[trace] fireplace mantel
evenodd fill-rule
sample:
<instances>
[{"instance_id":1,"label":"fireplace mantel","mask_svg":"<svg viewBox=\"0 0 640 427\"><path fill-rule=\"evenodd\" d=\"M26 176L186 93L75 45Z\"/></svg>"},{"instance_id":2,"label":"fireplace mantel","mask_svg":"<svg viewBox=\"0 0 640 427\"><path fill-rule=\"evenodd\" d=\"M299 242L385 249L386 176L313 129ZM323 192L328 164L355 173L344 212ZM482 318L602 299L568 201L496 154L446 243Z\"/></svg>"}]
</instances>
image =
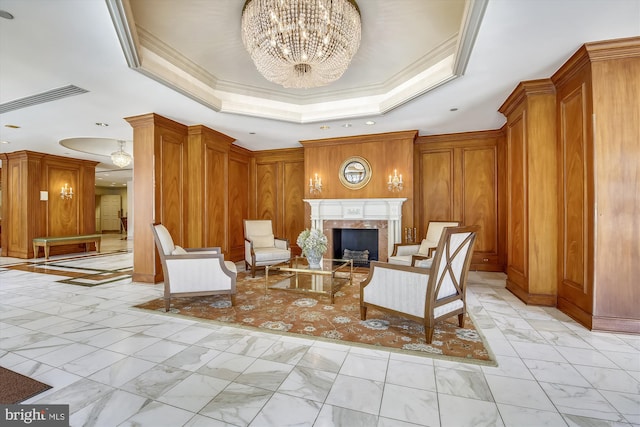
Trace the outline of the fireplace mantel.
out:
<instances>
[{"instance_id":1,"label":"fireplace mantel","mask_svg":"<svg viewBox=\"0 0 640 427\"><path fill-rule=\"evenodd\" d=\"M305 199L303 200L311 206L311 227L323 230L323 222L326 220L337 220L350 221L355 220L370 221L378 221L383 220L388 222L388 232L387 243L388 255L391 255L395 243L400 243L402 235L401 231L402 205L408 198L362 198L360 199Z\"/></svg>"}]
</instances>

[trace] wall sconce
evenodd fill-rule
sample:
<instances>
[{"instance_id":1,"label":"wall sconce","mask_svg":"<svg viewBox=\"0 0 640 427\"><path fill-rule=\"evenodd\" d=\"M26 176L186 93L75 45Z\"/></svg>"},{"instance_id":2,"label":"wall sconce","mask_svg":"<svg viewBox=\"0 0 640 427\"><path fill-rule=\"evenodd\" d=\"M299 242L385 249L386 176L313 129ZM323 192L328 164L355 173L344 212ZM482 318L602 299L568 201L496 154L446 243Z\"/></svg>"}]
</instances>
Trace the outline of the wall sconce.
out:
<instances>
[{"instance_id":1,"label":"wall sconce","mask_svg":"<svg viewBox=\"0 0 640 427\"><path fill-rule=\"evenodd\" d=\"M317 173L315 175L315 179L310 178L309 183L309 187L311 195L312 194L316 193L320 193L322 190L322 186L321 177L319 177Z\"/></svg>"},{"instance_id":2,"label":"wall sconce","mask_svg":"<svg viewBox=\"0 0 640 427\"><path fill-rule=\"evenodd\" d=\"M396 169L394 169L394 175L389 175L388 188L388 190L394 192L398 192L402 190L403 188L403 183L402 174L398 175Z\"/></svg>"},{"instance_id":3,"label":"wall sconce","mask_svg":"<svg viewBox=\"0 0 640 427\"><path fill-rule=\"evenodd\" d=\"M72 187L70 187L69 188L68 183L65 183L63 187L61 188L60 197L63 199L72 199L73 195L73 191Z\"/></svg>"}]
</instances>

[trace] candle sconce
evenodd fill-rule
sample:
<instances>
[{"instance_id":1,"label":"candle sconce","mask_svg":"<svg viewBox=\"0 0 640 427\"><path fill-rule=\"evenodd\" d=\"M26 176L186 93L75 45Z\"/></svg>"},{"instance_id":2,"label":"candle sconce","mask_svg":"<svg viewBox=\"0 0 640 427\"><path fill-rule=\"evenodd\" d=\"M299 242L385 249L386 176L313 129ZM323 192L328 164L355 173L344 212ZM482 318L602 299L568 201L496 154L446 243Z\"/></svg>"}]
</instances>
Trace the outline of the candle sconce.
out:
<instances>
[{"instance_id":1,"label":"candle sconce","mask_svg":"<svg viewBox=\"0 0 640 427\"><path fill-rule=\"evenodd\" d=\"M402 174L398 175L397 170L398 169L394 169L394 173L393 176L389 174L388 186L388 190L392 192L398 192L402 190L403 188L403 181Z\"/></svg>"},{"instance_id":2,"label":"candle sconce","mask_svg":"<svg viewBox=\"0 0 640 427\"><path fill-rule=\"evenodd\" d=\"M321 193L322 189L322 185L321 176L320 178L316 172L315 177L315 179L310 178L309 181L309 189L311 194L317 194Z\"/></svg>"}]
</instances>

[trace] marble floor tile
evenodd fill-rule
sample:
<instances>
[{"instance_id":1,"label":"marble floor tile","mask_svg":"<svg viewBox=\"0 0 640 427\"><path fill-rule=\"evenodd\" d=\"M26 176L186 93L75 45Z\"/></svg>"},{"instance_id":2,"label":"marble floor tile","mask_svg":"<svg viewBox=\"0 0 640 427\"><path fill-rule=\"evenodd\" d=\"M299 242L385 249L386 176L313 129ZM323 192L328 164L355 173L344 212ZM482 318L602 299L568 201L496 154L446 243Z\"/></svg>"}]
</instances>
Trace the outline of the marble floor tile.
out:
<instances>
[{"instance_id":1,"label":"marble floor tile","mask_svg":"<svg viewBox=\"0 0 640 427\"><path fill-rule=\"evenodd\" d=\"M379 410L382 399L383 389L384 383L360 378L338 375L333 385L325 402L328 404L371 414L378 415Z\"/></svg>"},{"instance_id":2,"label":"marble floor tile","mask_svg":"<svg viewBox=\"0 0 640 427\"><path fill-rule=\"evenodd\" d=\"M160 424L167 426L180 426L185 424L194 416L191 412L155 401L151 401L140 409L137 413L118 425L121 427L157 426Z\"/></svg>"},{"instance_id":3,"label":"marble floor tile","mask_svg":"<svg viewBox=\"0 0 640 427\"><path fill-rule=\"evenodd\" d=\"M467 308L496 358L497 366L468 363L287 335L278 335L136 309L132 305L162 296L162 285L139 284L126 279L91 287L58 282L61 276L0 269L0 365L18 371L53 387L23 403L70 403L71 425L172 427L181 425L215 427L306 425L310 426L422 427L430 425L457 426L471 425L518 426L640 427L640 336L591 332L555 308L528 306L506 290L504 273L471 272L467 289ZM131 262L131 253L114 256L55 257L54 263L79 268L106 267ZM133 243L116 239L115 244Z\"/></svg>"},{"instance_id":4,"label":"marble floor tile","mask_svg":"<svg viewBox=\"0 0 640 427\"><path fill-rule=\"evenodd\" d=\"M440 418L442 427L495 427L504 426L501 416L495 403L473 399L447 395L440 395L438 399Z\"/></svg>"},{"instance_id":5,"label":"marble floor tile","mask_svg":"<svg viewBox=\"0 0 640 427\"><path fill-rule=\"evenodd\" d=\"M333 373L316 370L309 368L299 366L294 368L280 386L277 391L281 393L303 398L303 399L324 402L337 375Z\"/></svg>"},{"instance_id":6,"label":"marble floor tile","mask_svg":"<svg viewBox=\"0 0 640 427\"><path fill-rule=\"evenodd\" d=\"M250 423L260 411L273 394L273 392L265 389L235 383L231 383L228 387L213 398L199 413L205 416L237 426L248 426Z\"/></svg>"},{"instance_id":7,"label":"marble floor tile","mask_svg":"<svg viewBox=\"0 0 640 427\"><path fill-rule=\"evenodd\" d=\"M230 384L231 382L200 374L193 373L173 387L157 398L157 400L193 412L197 412L201 409Z\"/></svg>"},{"instance_id":8,"label":"marble floor tile","mask_svg":"<svg viewBox=\"0 0 640 427\"><path fill-rule=\"evenodd\" d=\"M539 384L535 381L491 375L486 375L486 379L492 394L495 399L496 403L500 403L540 410L545 411L555 411L555 408Z\"/></svg>"},{"instance_id":9,"label":"marble floor tile","mask_svg":"<svg viewBox=\"0 0 640 427\"><path fill-rule=\"evenodd\" d=\"M315 421L322 406L322 403L285 394L275 393L268 401L250 424L251 427L286 426L311 426Z\"/></svg>"},{"instance_id":10,"label":"marble floor tile","mask_svg":"<svg viewBox=\"0 0 640 427\"><path fill-rule=\"evenodd\" d=\"M339 372L342 375L346 375L378 381L385 381L388 363L388 358L371 357L366 355L356 354L349 353L343 363L342 367Z\"/></svg>"},{"instance_id":11,"label":"marble floor tile","mask_svg":"<svg viewBox=\"0 0 640 427\"><path fill-rule=\"evenodd\" d=\"M439 420L438 397L437 393L431 391L415 389L387 383L384 387L384 392L380 409L380 416L397 420L430 426L437 426L440 424Z\"/></svg>"}]
</instances>

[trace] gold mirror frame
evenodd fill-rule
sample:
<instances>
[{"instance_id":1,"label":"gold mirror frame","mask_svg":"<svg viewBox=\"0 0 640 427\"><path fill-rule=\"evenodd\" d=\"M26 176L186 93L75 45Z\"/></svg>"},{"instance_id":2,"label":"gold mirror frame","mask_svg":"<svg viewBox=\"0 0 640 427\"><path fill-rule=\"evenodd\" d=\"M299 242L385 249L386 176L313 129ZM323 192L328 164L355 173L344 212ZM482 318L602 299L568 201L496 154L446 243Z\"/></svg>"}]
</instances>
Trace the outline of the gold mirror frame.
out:
<instances>
[{"instance_id":1,"label":"gold mirror frame","mask_svg":"<svg viewBox=\"0 0 640 427\"><path fill-rule=\"evenodd\" d=\"M341 164L338 175L341 183L347 188L355 190L362 188L368 184L371 178L372 172L369 162L364 158L357 156L349 157Z\"/></svg>"}]
</instances>

